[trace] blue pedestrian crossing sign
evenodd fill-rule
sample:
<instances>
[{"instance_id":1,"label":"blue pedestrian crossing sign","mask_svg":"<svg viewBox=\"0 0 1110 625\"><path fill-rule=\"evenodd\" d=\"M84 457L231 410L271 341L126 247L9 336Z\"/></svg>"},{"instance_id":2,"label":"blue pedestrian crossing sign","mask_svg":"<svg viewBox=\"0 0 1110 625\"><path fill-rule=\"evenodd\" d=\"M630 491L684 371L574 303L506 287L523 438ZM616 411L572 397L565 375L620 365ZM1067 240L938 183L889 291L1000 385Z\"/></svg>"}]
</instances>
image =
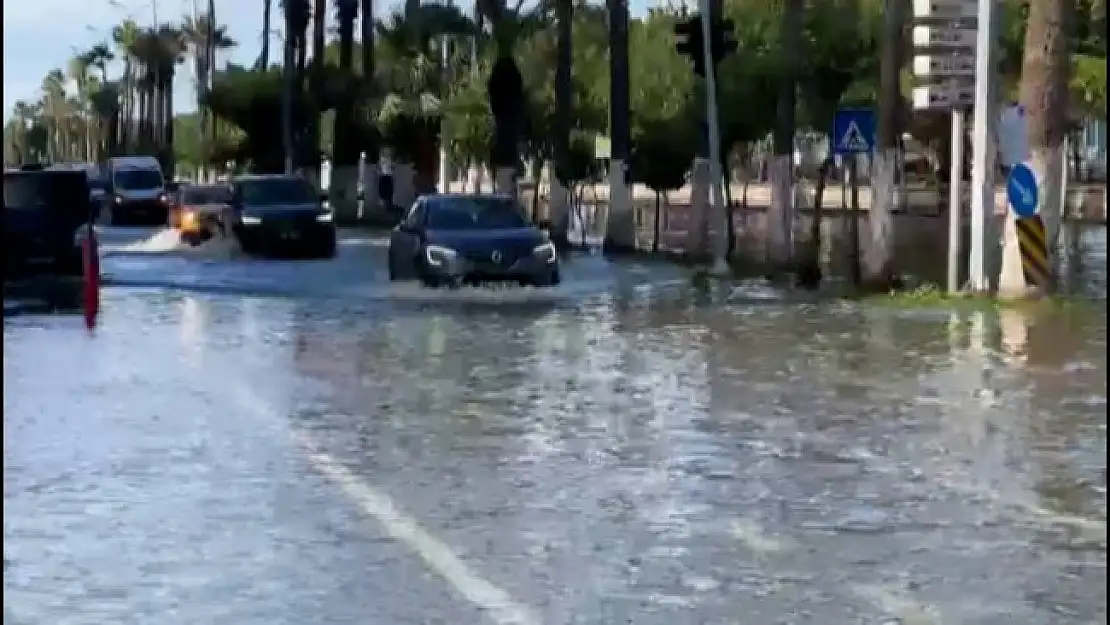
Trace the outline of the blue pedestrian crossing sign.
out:
<instances>
[{"instance_id":1,"label":"blue pedestrian crossing sign","mask_svg":"<svg viewBox=\"0 0 1110 625\"><path fill-rule=\"evenodd\" d=\"M873 109L841 109L836 112L833 122L833 127L831 135L833 154L843 155L869 153L875 147L875 115Z\"/></svg>"},{"instance_id":2,"label":"blue pedestrian crossing sign","mask_svg":"<svg viewBox=\"0 0 1110 625\"><path fill-rule=\"evenodd\" d=\"M1039 200L1039 190L1035 174L1026 163L1018 163L1012 167L1007 179L1006 188L1008 201L1015 215L1020 218L1027 218L1032 217L1036 214Z\"/></svg>"}]
</instances>

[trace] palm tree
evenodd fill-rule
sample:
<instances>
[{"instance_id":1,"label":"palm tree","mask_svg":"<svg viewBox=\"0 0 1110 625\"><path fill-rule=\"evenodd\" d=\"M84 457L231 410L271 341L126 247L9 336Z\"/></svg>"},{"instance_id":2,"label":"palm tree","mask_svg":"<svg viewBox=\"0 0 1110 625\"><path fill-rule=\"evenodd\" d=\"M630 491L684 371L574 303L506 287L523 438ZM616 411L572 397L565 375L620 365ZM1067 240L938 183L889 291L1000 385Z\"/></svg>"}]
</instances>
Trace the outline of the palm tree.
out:
<instances>
[{"instance_id":1,"label":"palm tree","mask_svg":"<svg viewBox=\"0 0 1110 625\"><path fill-rule=\"evenodd\" d=\"M419 191L435 189L439 151L438 143L441 99L444 91L444 75L441 69L440 59L443 36L469 35L474 32L473 22L454 6L436 4L420 5L410 0L403 9L393 12L389 19L379 23L377 36L383 57L381 74L383 98L379 112L379 119L386 143L392 148L393 174L396 203L406 207Z\"/></svg>"},{"instance_id":2,"label":"palm tree","mask_svg":"<svg viewBox=\"0 0 1110 625\"><path fill-rule=\"evenodd\" d=\"M90 53L86 52L75 55L70 61L67 68L68 78L76 84L77 94L76 109L74 113L83 119L84 133L84 151L83 160L87 161L92 160L92 125L88 115L89 93L89 71L92 65L93 59Z\"/></svg>"},{"instance_id":3,"label":"palm tree","mask_svg":"<svg viewBox=\"0 0 1110 625\"><path fill-rule=\"evenodd\" d=\"M44 78L41 88L43 95L41 107L45 116L44 125L48 134L47 151L47 159L53 162L62 159L64 155L65 141L62 130L66 107L65 77L60 69L53 69Z\"/></svg>"},{"instance_id":4,"label":"palm tree","mask_svg":"<svg viewBox=\"0 0 1110 625\"><path fill-rule=\"evenodd\" d=\"M117 50L117 55L122 58L124 66L121 80L122 84L121 93L121 115L122 119L119 125L117 143L126 150L132 145L134 138L133 129L135 122L137 99L137 77L136 72L137 66L135 52L139 37L139 28L133 20L127 19L112 30L112 38Z\"/></svg>"},{"instance_id":5,"label":"palm tree","mask_svg":"<svg viewBox=\"0 0 1110 625\"><path fill-rule=\"evenodd\" d=\"M228 36L226 27L217 25L212 13L205 13L195 16L186 16L182 28L184 46L192 56L196 80L196 104L198 112L198 131L204 145L213 145L217 142L216 131L217 125L212 118L210 111L204 104L215 71L217 50L225 50L235 46L236 42Z\"/></svg>"},{"instance_id":6,"label":"palm tree","mask_svg":"<svg viewBox=\"0 0 1110 625\"><path fill-rule=\"evenodd\" d=\"M629 13L628 0L608 0L610 40L610 126L611 144L609 189L610 189L605 242L606 247L615 251L630 251L635 249L636 228L632 210L632 198L626 175L630 154L630 137L629 50Z\"/></svg>"},{"instance_id":7,"label":"palm tree","mask_svg":"<svg viewBox=\"0 0 1110 625\"><path fill-rule=\"evenodd\" d=\"M523 80L518 66L513 56L513 49L519 37L538 26L538 13L522 13L523 0L516 0L515 6L510 8L503 0L476 0L476 10L489 26L495 48L495 57L488 84L490 109L494 120L493 138L490 162L494 168L495 190L516 195L515 177L520 160L519 148L522 139L525 112L524 105Z\"/></svg>"}]
</instances>

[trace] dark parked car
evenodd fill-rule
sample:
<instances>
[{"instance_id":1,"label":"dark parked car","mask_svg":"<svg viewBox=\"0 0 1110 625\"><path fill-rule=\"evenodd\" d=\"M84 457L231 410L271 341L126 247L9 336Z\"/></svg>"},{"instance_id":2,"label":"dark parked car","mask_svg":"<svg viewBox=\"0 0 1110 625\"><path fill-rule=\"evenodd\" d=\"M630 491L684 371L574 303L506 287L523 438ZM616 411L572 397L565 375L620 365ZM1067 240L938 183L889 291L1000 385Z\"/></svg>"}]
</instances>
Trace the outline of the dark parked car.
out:
<instances>
[{"instance_id":1,"label":"dark parked car","mask_svg":"<svg viewBox=\"0 0 1110 625\"><path fill-rule=\"evenodd\" d=\"M231 192L227 184L205 185L186 185L178 187L170 208L170 225L179 230L182 241L192 245L197 245L207 240L216 234L225 234L225 224L231 221Z\"/></svg>"},{"instance_id":2,"label":"dark parked car","mask_svg":"<svg viewBox=\"0 0 1110 625\"><path fill-rule=\"evenodd\" d=\"M415 278L430 286L491 281L508 281L537 286L550 286L560 282L559 265L555 249L545 233L528 222L516 201L508 196L445 194L420 197L391 234L389 250L389 272L391 280Z\"/></svg>"},{"instance_id":3,"label":"dark parked car","mask_svg":"<svg viewBox=\"0 0 1110 625\"><path fill-rule=\"evenodd\" d=\"M307 181L299 177L275 174L271 175L251 175L234 178L231 182L231 228L245 252L279 251L298 252L321 257L335 256L337 245L337 235L332 212L323 194Z\"/></svg>"},{"instance_id":4,"label":"dark parked car","mask_svg":"<svg viewBox=\"0 0 1110 625\"><path fill-rule=\"evenodd\" d=\"M63 171L25 170L4 172L4 278L10 278L44 274L81 275L83 270L80 243L84 228L93 218L94 210L87 178L83 171Z\"/></svg>"}]
</instances>

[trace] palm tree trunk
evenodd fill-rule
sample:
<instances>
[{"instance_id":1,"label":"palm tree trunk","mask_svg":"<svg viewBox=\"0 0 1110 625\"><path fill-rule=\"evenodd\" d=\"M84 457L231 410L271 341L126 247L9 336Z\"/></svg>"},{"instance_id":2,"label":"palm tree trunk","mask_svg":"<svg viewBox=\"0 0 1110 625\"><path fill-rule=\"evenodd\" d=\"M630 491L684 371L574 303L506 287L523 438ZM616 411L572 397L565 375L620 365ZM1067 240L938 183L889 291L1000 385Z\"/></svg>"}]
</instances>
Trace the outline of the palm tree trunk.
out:
<instances>
[{"instance_id":1,"label":"palm tree trunk","mask_svg":"<svg viewBox=\"0 0 1110 625\"><path fill-rule=\"evenodd\" d=\"M610 39L610 78L611 82L610 115L611 150L609 180L609 206L606 222L605 248L610 251L625 252L635 250L636 226L633 211L632 196L627 174L630 145L630 98L628 46L629 15L628 0L608 0Z\"/></svg>"},{"instance_id":2,"label":"palm tree trunk","mask_svg":"<svg viewBox=\"0 0 1110 625\"><path fill-rule=\"evenodd\" d=\"M259 61L259 66L262 71L266 71L269 66L270 32L271 28L271 14L272 0L262 0L263 4L263 14L261 50Z\"/></svg>"},{"instance_id":3,"label":"palm tree trunk","mask_svg":"<svg viewBox=\"0 0 1110 625\"><path fill-rule=\"evenodd\" d=\"M557 51L555 73L555 118L552 130L552 145L554 149L554 165L550 179L548 215L551 223L552 237L559 248L569 246L570 202L569 191L571 184L569 179L570 165L570 136L573 101L573 88L571 72L572 56L572 33L573 5L572 0L556 0ZM534 193L539 194L538 182Z\"/></svg>"},{"instance_id":4,"label":"palm tree trunk","mask_svg":"<svg viewBox=\"0 0 1110 625\"><path fill-rule=\"evenodd\" d=\"M164 166L167 177L173 177L175 170L174 137L173 92L173 83L174 77L172 73L166 76L163 92L163 128L164 142L163 146L164 154Z\"/></svg>"},{"instance_id":5,"label":"palm tree trunk","mask_svg":"<svg viewBox=\"0 0 1110 625\"><path fill-rule=\"evenodd\" d=\"M375 80L376 69L374 51L374 19L373 0L361 0L360 15L362 67L365 98L373 98L377 91ZM380 156L378 143L375 136L370 136L368 142L362 146L365 156L362 178L363 188L363 218L378 211L378 171ZM372 127L373 119L366 119L367 125Z\"/></svg>"},{"instance_id":6,"label":"palm tree trunk","mask_svg":"<svg viewBox=\"0 0 1110 625\"><path fill-rule=\"evenodd\" d=\"M358 219L357 190L359 153L358 146L353 143L353 113L355 101L353 62L354 24L359 7L357 0L340 0L338 7L339 19L339 70L345 81L342 102L335 110L334 123L330 196L335 210L336 222L347 224L354 223Z\"/></svg>"},{"instance_id":7,"label":"palm tree trunk","mask_svg":"<svg viewBox=\"0 0 1110 625\"><path fill-rule=\"evenodd\" d=\"M1068 85L1070 68L1067 25L1074 7L1069 0L1039 0L1030 4L1024 51L1020 88L1020 102L1026 107L1031 165L1043 187L1038 212L1046 227L1049 265L1053 266L1065 202L1062 186L1068 116ZM1012 219L1006 219L1002 269L999 281L999 295L1019 298L1038 285L1027 279L1022 270L1015 227Z\"/></svg>"},{"instance_id":8,"label":"palm tree trunk","mask_svg":"<svg viewBox=\"0 0 1110 625\"><path fill-rule=\"evenodd\" d=\"M796 115L796 91L799 69L799 57L794 51L800 49L800 40L804 15L804 0L787 0L781 23L781 42L784 52L783 58L789 63L780 79L777 107L777 117L773 140L773 155L770 166L771 192L771 205L766 219L767 253L768 269L775 273L792 270L793 261L793 228L795 212L793 188L794 184L793 158Z\"/></svg>"},{"instance_id":9,"label":"palm tree trunk","mask_svg":"<svg viewBox=\"0 0 1110 625\"><path fill-rule=\"evenodd\" d=\"M314 95L309 100L307 143L313 157L307 165L312 164L312 180L319 181L320 172L319 163L320 144L321 112L319 103L323 99L325 84L325 35L327 8L327 0L315 0L315 5L313 9L313 30L312 45L314 61L310 78L310 92Z\"/></svg>"},{"instance_id":10,"label":"palm tree trunk","mask_svg":"<svg viewBox=\"0 0 1110 625\"><path fill-rule=\"evenodd\" d=\"M899 110L902 105L900 86L901 52L907 0L886 0L883 39L880 62L880 86L877 137L871 183L872 196L868 218L870 236L864 251L862 274L864 284L868 289L887 290L896 283L894 251L894 203L899 136Z\"/></svg>"},{"instance_id":11,"label":"palm tree trunk","mask_svg":"<svg viewBox=\"0 0 1110 625\"><path fill-rule=\"evenodd\" d=\"M284 162L284 173L291 175L294 170L293 110L294 89L296 85L296 52L295 47L296 43L293 31L293 22L290 10L285 9L285 34L283 46L283 64L282 68L283 76L282 105L282 131Z\"/></svg>"}]
</instances>

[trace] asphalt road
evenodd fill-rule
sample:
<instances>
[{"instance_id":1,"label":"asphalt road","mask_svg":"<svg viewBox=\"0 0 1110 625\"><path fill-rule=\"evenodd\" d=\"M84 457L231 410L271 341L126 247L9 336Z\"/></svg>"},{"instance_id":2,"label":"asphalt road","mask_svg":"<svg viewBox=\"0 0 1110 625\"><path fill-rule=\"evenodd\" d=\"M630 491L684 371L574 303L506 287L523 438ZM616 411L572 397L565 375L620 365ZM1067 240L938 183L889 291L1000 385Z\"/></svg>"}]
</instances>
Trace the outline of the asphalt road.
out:
<instances>
[{"instance_id":1,"label":"asphalt road","mask_svg":"<svg viewBox=\"0 0 1110 625\"><path fill-rule=\"evenodd\" d=\"M100 324L91 336L74 316L7 313L4 327L5 625L135 624L427 624L846 625L888 623L1068 625L1106 622L1106 303L1050 312L909 312L792 300L768 285L753 283L700 291L675 266L612 262L586 254L569 259L559 288L435 291L385 282L382 239L347 233L334 261L279 261L244 258L231 248L180 249L150 229L111 229L104 232L106 287Z\"/></svg>"}]
</instances>

